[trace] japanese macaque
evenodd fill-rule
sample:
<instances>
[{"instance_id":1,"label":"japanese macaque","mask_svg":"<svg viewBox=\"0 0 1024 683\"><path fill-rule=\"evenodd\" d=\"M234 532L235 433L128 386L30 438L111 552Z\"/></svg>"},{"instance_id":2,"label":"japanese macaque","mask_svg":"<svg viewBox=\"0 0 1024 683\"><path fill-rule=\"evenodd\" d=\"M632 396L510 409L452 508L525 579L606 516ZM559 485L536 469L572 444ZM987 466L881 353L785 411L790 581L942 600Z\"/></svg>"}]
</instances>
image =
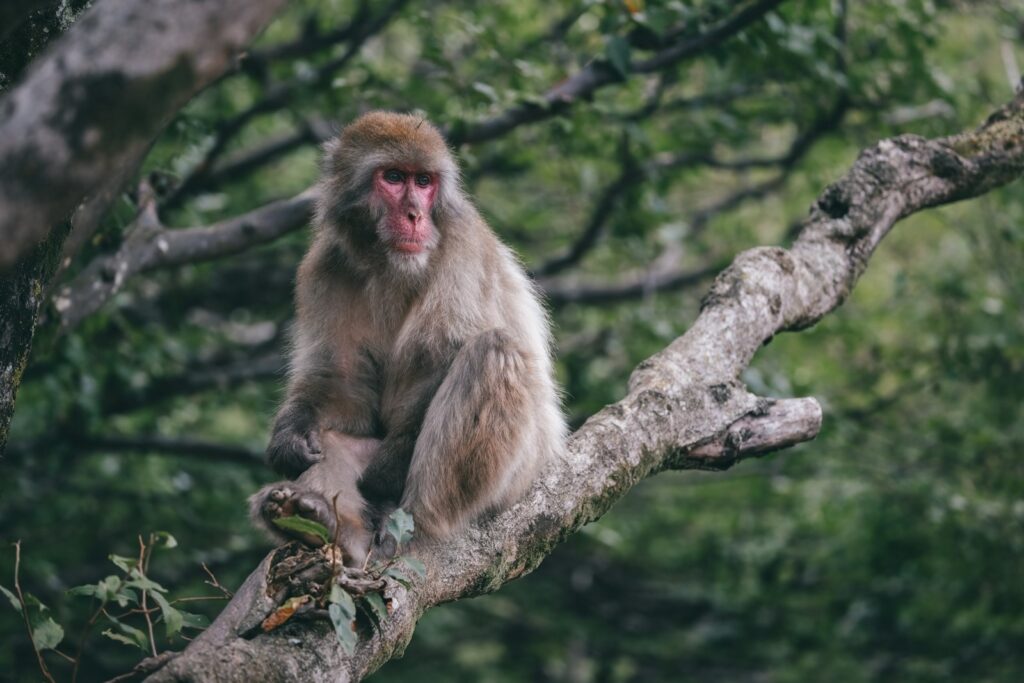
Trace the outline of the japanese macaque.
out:
<instances>
[{"instance_id":1,"label":"japanese macaque","mask_svg":"<svg viewBox=\"0 0 1024 683\"><path fill-rule=\"evenodd\" d=\"M339 538L348 565L362 564L383 519L398 505L413 515L417 539L442 539L486 511L507 507L523 494L542 466L558 454L566 431L553 378L548 321L534 289L514 255L496 238L461 188L458 168L438 130L419 116L374 111L361 117L326 145L313 242L299 269L296 289L297 311L287 395L277 415L267 455L274 468L295 480L268 485L250 499L254 520L282 539L316 540L275 527L273 519L296 514L320 522Z\"/></svg>"}]
</instances>

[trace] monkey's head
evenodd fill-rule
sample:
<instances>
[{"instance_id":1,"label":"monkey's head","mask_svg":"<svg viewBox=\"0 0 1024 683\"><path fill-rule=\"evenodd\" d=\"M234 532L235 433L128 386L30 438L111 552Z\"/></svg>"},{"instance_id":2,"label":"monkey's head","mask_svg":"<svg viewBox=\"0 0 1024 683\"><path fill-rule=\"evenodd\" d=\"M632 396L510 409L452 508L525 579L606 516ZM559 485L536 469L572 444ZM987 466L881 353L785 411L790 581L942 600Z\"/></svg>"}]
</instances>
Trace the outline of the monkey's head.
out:
<instances>
[{"instance_id":1,"label":"monkey's head","mask_svg":"<svg viewBox=\"0 0 1024 683\"><path fill-rule=\"evenodd\" d=\"M352 249L365 255L385 259L388 264L404 272L416 272L426 267L431 254L441 243L450 214L461 202L458 169L440 132L422 117L388 112L372 112L362 116L345 128L339 136L325 145L325 156L318 211L320 223L336 230Z\"/></svg>"}]
</instances>

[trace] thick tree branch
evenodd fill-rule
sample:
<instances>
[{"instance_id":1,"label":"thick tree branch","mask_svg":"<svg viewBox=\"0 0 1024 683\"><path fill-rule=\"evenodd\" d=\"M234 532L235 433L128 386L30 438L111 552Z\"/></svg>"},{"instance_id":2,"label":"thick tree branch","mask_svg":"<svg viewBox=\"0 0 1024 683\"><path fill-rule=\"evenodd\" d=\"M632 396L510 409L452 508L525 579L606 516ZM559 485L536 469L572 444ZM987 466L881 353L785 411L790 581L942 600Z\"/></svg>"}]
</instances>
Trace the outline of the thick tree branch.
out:
<instances>
[{"instance_id":1,"label":"thick tree branch","mask_svg":"<svg viewBox=\"0 0 1024 683\"><path fill-rule=\"evenodd\" d=\"M1024 94L975 131L935 141L909 135L886 140L863 152L845 177L827 188L812 207L793 248L763 247L744 252L714 282L690 331L635 369L625 398L594 416L570 438L565 459L551 465L523 500L510 510L476 526L449 542L418 552L429 573L409 590L394 585L388 588L394 609L375 634L364 635L353 656L345 656L329 627L297 623L264 635L256 626L273 606L264 586L271 556L252 574L217 621L151 681L209 680L228 681L259 680L359 681L404 649L421 614L436 604L492 591L532 570L564 537L603 514L639 480L667 468L720 467L815 435L818 415L809 399L768 404L749 393L738 379L759 348L779 332L808 327L846 300L877 245L899 219L925 208L976 196L1024 175Z\"/></svg>"},{"instance_id":2,"label":"thick tree branch","mask_svg":"<svg viewBox=\"0 0 1024 683\"><path fill-rule=\"evenodd\" d=\"M142 12L134 0L107 0L90 9L54 47L35 64L21 84L4 95L0 109L0 270L5 270L67 217L84 198L105 188L118 169L133 165L168 120L191 96L226 70L234 56L267 22L284 0L236 0L214 3L186 3L179 0L153 0Z\"/></svg>"}]
</instances>

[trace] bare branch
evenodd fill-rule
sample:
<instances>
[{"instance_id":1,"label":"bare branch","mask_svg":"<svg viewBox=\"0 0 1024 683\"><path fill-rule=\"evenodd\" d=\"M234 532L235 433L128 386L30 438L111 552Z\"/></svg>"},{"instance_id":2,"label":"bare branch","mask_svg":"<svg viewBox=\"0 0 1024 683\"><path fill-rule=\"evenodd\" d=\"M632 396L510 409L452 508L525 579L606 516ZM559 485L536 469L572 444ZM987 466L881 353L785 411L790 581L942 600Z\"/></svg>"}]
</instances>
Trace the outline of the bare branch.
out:
<instances>
[{"instance_id":1,"label":"bare branch","mask_svg":"<svg viewBox=\"0 0 1024 683\"><path fill-rule=\"evenodd\" d=\"M159 454L182 456L206 461L229 462L250 465L262 465L264 460L262 451L222 443L184 437L173 438L160 435L134 435L130 436L92 436L83 438L76 442L76 446L86 450L118 452L151 452Z\"/></svg>"},{"instance_id":2,"label":"bare branch","mask_svg":"<svg viewBox=\"0 0 1024 683\"><path fill-rule=\"evenodd\" d=\"M624 399L595 415L568 440L566 458L548 468L519 505L442 544L418 551L429 573L410 590L390 584L387 592L395 608L372 636L360 642L353 656L346 656L328 628L307 628L298 639L295 631L238 637L259 632L255 627L275 607L265 588L270 555L244 584L216 622L167 667L150 678L154 681L190 680L198 676L221 681L263 680L352 681L363 678L404 649L422 612L437 604L492 591L530 571L570 533L603 514L641 479L670 467L722 467L769 449L791 445L816 433L818 416L811 399L768 404L749 393L738 379L758 349L778 332L807 328L843 302L864 270L871 254L896 221L922 209L981 194L1024 175L1024 94L974 132L933 140L908 135L886 140L863 152L845 177L827 188L815 203L793 248L762 247L742 253L716 280L689 332L636 367Z\"/></svg>"},{"instance_id":3,"label":"bare branch","mask_svg":"<svg viewBox=\"0 0 1024 683\"><path fill-rule=\"evenodd\" d=\"M211 362L202 367L191 368L180 374L156 378L142 389L125 388L116 392L103 391L101 402L101 410L104 415L109 415L145 409L173 398L212 390L227 391L247 382L274 379L284 377L286 365L284 357L276 351L225 364Z\"/></svg>"},{"instance_id":4,"label":"bare branch","mask_svg":"<svg viewBox=\"0 0 1024 683\"><path fill-rule=\"evenodd\" d=\"M209 260L236 253L255 245L273 240L306 224L312 211L314 191L310 189L293 198L276 201L242 215L209 226L177 229L165 229L158 223L154 201L146 203L124 242L115 253L95 259L67 285L60 288L54 301L63 329L70 328L95 311L121 288L127 279L136 274L160 268Z\"/></svg>"},{"instance_id":5,"label":"bare branch","mask_svg":"<svg viewBox=\"0 0 1024 683\"><path fill-rule=\"evenodd\" d=\"M208 191L230 181L235 180L269 163L302 146L323 142L330 137L338 126L316 117L312 117L303 121L292 131L269 138L255 146L226 154L204 170L199 169L185 181L179 191L182 197Z\"/></svg>"},{"instance_id":6,"label":"bare branch","mask_svg":"<svg viewBox=\"0 0 1024 683\"><path fill-rule=\"evenodd\" d=\"M557 308L572 304L600 305L619 302L646 297L658 292L676 291L693 287L712 278L728 263L719 263L706 267L690 270L654 271L611 283L569 283L556 280L541 280L540 284L550 305Z\"/></svg>"},{"instance_id":7,"label":"bare branch","mask_svg":"<svg viewBox=\"0 0 1024 683\"><path fill-rule=\"evenodd\" d=\"M242 60L243 69L253 62L263 65L276 60L304 57L319 52L355 37L360 27L366 23L370 16L371 3L364 0L357 8L351 20L344 25L325 32L319 30L315 16L310 16L303 26L302 34L294 40L288 42L252 50Z\"/></svg>"}]
</instances>

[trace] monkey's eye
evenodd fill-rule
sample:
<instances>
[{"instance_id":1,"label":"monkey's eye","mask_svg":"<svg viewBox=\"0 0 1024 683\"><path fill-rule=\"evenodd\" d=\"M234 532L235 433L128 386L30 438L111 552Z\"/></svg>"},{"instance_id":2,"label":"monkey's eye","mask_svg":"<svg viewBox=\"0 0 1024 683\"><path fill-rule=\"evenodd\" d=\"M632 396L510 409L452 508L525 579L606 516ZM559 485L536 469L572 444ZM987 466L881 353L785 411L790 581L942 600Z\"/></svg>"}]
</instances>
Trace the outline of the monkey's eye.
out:
<instances>
[{"instance_id":1,"label":"monkey's eye","mask_svg":"<svg viewBox=\"0 0 1024 683\"><path fill-rule=\"evenodd\" d=\"M404 174L400 171L396 169L389 169L384 172L383 175L384 180L389 183L396 184L402 183L404 179Z\"/></svg>"},{"instance_id":2,"label":"monkey's eye","mask_svg":"<svg viewBox=\"0 0 1024 683\"><path fill-rule=\"evenodd\" d=\"M428 187L431 183L431 179L430 175L421 173L416 175L415 181L418 186L423 187Z\"/></svg>"}]
</instances>

